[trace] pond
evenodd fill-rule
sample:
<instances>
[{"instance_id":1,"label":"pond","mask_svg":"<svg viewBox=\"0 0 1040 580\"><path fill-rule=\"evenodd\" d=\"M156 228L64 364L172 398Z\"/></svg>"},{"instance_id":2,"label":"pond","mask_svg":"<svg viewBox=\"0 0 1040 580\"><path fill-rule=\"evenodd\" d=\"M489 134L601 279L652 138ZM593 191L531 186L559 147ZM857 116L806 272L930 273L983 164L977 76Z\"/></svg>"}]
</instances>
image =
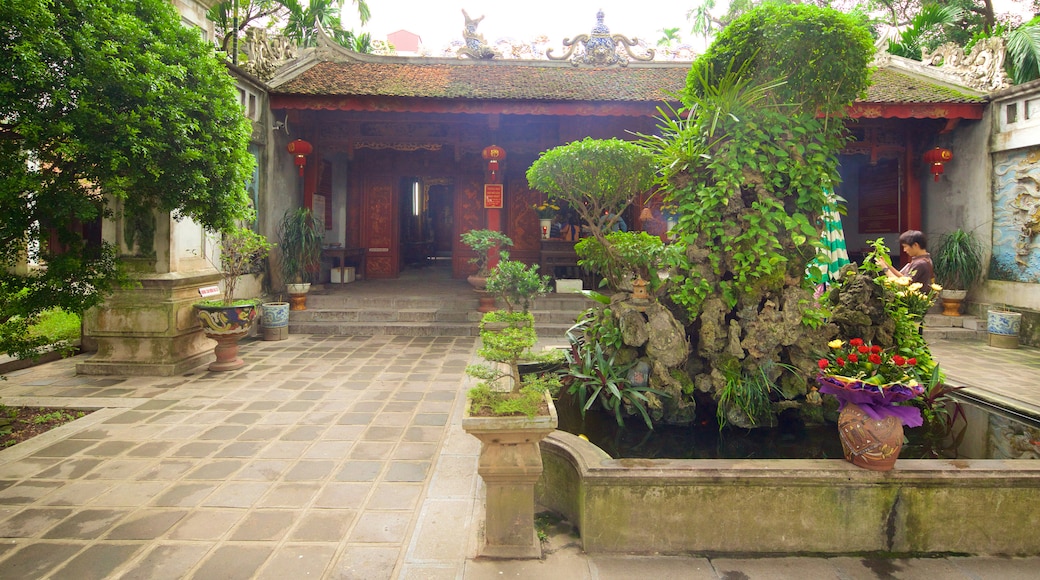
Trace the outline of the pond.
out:
<instances>
[{"instance_id":1,"label":"pond","mask_svg":"<svg viewBox=\"0 0 1040 580\"><path fill-rule=\"evenodd\" d=\"M727 427L720 432L714 420L704 420L692 426L658 426L650 431L640 419L629 419L623 429L619 428L613 416L600 411L594 406L583 419L577 407L564 392L558 401L559 429L577 435L582 435L613 458L676 459L840 459L844 457L835 424L809 425L782 417L778 427L749 429ZM959 404L964 408L967 424L959 420L953 431L964 429L964 436L956 447L949 443L938 452L942 457L982 459L1040 459L1040 418L1019 414L961 396ZM904 459L931 458L935 456L921 429L906 428L904 433L908 440L899 456Z\"/></svg>"}]
</instances>

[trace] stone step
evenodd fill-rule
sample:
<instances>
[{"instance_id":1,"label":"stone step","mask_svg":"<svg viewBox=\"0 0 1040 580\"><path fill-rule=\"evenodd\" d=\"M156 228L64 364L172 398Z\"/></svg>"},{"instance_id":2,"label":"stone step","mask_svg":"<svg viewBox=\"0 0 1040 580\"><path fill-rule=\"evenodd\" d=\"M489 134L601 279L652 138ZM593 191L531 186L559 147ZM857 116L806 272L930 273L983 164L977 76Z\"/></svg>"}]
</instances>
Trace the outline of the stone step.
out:
<instances>
[{"instance_id":1,"label":"stone step","mask_svg":"<svg viewBox=\"0 0 1040 580\"><path fill-rule=\"evenodd\" d=\"M985 322L976 317L971 315L953 316L947 316L940 314L926 314L924 321L925 328L967 328L975 330L980 329L985 330Z\"/></svg>"},{"instance_id":2,"label":"stone step","mask_svg":"<svg viewBox=\"0 0 1040 580\"><path fill-rule=\"evenodd\" d=\"M297 323L389 323L393 322L416 323L469 323L477 324L483 315L474 309L468 310L448 310L432 308L426 309L399 309L401 310L356 308L344 309L321 309L309 308L306 310L290 312L290 321ZM536 310L531 312L537 324L545 323L563 325L570 325L575 322L580 312L575 310Z\"/></svg>"},{"instance_id":3,"label":"stone step","mask_svg":"<svg viewBox=\"0 0 1040 580\"><path fill-rule=\"evenodd\" d=\"M424 297L420 296L392 296L352 295L348 292L326 294L318 293L307 294L307 308L318 310L366 309L379 310L401 310L432 309L466 311L475 311L478 304L477 296L472 293L465 293L457 297L447 298L443 296ZM572 310L579 312L595 303L579 294L551 294L535 300L532 307L532 311L547 310Z\"/></svg>"},{"instance_id":4,"label":"stone step","mask_svg":"<svg viewBox=\"0 0 1040 580\"><path fill-rule=\"evenodd\" d=\"M924 329L923 335L926 340L967 340L988 341L988 332L984 329L978 330L969 328L957 327L930 327L926 325Z\"/></svg>"},{"instance_id":5,"label":"stone step","mask_svg":"<svg viewBox=\"0 0 1040 580\"><path fill-rule=\"evenodd\" d=\"M318 321L295 321L291 319L289 325L289 332L295 334L307 334L341 336L381 336L385 335L404 336L478 336L480 331L476 322L457 323L437 322L385 322L377 323ZM535 328L540 340L547 339L559 339L564 337L571 324L536 323Z\"/></svg>"}]
</instances>

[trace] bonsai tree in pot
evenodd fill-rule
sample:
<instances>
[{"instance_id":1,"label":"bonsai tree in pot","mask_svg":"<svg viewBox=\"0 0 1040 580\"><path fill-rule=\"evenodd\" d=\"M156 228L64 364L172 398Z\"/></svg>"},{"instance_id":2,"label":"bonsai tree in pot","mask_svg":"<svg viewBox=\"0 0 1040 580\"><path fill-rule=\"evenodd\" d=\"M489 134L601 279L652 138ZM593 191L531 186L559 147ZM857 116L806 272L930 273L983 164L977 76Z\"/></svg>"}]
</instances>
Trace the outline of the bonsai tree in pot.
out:
<instances>
[{"instance_id":1,"label":"bonsai tree in pot","mask_svg":"<svg viewBox=\"0 0 1040 580\"><path fill-rule=\"evenodd\" d=\"M488 290L500 295L508 310L485 313L481 323L481 347L478 352L489 363L467 367L467 373L480 381L468 394L467 414L463 421L463 428L482 442L478 471L487 486L486 501L485 543L480 552L482 556L509 558L541 558L541 547L534 528L534 487L542 471L542 465L539 442L556 428L558 421L549 391L560 387L555 375L520 377L518 362L537 342L534 319L527 308L533 298L548 291L548 278L537 274L537 267L511 261L505 253L503 259L491 272L487 282Z\"/></svg>"},{"instance_id":2,"label":"bonsai tree in pot","mask_svg":"<svg viewBox=\"0 0 1040 580\"><path fill-rule=\"evenodd\" d=\"M235 299L235 290L240 276L250 272L268 256L271 246L265 237L246 228L240 227L224 233L219 244L220 254L219 262L225 292L222 298L197 302L194 306L198 318L207 336L217 341L215 349L216 361L209 366L210 371L223 371L237 369L244 365L244 361L238 357L238 341L245 336L257 315L257 299Z\"/></svg>"},{"instance_id":3,"label":"bonsai tree in pot","mask_svg":"<svg viewBox=\"0 0 1040 580\"><path fill-rule=\"evenodd\" d=\"M321 256L323 245L324 227L321 219L313 214L310 208L297 208L286 211L278 228L279 244L281 251L280 271L290 297L291 310L306 310L306 294L313 279L320 270Z\"/></svg>"},{"instance_id":4,"label":"bonsai tree in pot","mask_svg":"<svg viewBox=\"0 0 1040 580\"><path fill-rule=\"evenodd\" d=\"M513 242L509 237L498 231L486 229L474 229L460 235L461 242L470 247L477 255L468 262L477 265L477 271L466 279L478 290L484 289L489 272L489 266L491 259L490 250L500 250L503 246L512 246Z\"/></svg>"},{"instance_id":5,"label":"bonsai tree in pot","mask_svg":"<svg viewBox=\"0 0 1040 580\"><path fill-rule=\"evenodd\" d=\"M973 232L957 229L942 236L932 256L934 273L937 283L943 287L941 296L943 303L943 315L959 316L961 304L969 290L981 279L983 271L981 243Z\"/></svg>"}]
</instances>

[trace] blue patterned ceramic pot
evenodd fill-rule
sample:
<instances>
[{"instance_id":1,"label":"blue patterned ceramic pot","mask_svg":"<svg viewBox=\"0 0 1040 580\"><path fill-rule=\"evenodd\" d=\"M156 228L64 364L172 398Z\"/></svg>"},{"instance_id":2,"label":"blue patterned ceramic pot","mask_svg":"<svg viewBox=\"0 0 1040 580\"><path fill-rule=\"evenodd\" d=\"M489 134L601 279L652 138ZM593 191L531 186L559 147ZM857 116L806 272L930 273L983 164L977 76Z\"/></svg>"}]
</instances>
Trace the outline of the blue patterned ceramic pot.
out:
<instances>
[{"instance_id":1,"label":"blue patterned ceramic pot","mask_svg":"<svg viewBox=\"0 0 1040 580\"><path fill-rule=\"evenodd\" d=\"M1021 320L1021 313L1005 311L988 311L988 332L992 334L1011 336L1018 336L1020 332Z\"/></svg>"},{"instance_id":2,"label":"blue patterned ceramic pot","mask_svg":"<svg viewBox=\"0 0 1040 580\"><path fill-rule=\"evenodd\" d=\"M265 303L261 305L261 326L264 328L279 328L288 326L290 304L287 302L272 302L270 303Z\"/></svg>"}]
</instances>

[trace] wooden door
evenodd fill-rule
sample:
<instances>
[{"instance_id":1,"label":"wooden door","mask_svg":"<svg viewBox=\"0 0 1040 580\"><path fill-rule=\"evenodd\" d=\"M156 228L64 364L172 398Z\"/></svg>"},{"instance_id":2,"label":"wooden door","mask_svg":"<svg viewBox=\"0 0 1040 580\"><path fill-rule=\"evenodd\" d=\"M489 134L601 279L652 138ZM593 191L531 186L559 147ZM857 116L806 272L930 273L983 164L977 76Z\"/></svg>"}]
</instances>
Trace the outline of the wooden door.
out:
<instances>
[{"instance_id":1,"label":"wooden door","mask_svg":"<svg viewBox=\"0 0 1040 580\"><path fill-rule=\"evenodd\" d=\"M367 249L365 279L396 278L399 273L399 249L396 214L395 177L391 175L369 175L364 178L362 197L361 229L362 233L361 247Z\"/></svg>"}]
</instances>

